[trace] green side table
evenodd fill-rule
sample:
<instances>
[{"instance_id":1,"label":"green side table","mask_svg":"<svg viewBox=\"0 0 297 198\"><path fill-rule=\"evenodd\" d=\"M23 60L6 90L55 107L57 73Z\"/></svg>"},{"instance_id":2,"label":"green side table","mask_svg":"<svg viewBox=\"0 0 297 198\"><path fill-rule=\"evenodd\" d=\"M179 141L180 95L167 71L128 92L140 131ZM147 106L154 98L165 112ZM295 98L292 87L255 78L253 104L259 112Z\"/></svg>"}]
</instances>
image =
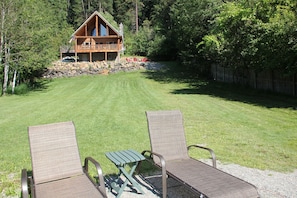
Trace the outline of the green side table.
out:
<instances>
[{"instance_id":1,"label":"green side table","mask_svg":"<svg viewBox=\"0 0 297 198\"><path fill-rule=\"evenodd\" d=\"M127 150L125 150L105 153L106 157L110 160L116 165L119 170L119 173L117 178L116 181L111 183L111 188L117 192L117 196L115 197L120 197L123 192L124 189L127 185L129 181L131 183L133 187L137 188L141 193L141 194L145 194L144 193L139 184L133 177L133 174L139 162L145 160L145 157L136 151L131 149ZM126 178L123 184L121 185L118 184L118 181L121 175L122 175ZM128 164L132 165L131 170L128 172L124 167Z\"/></svg>"}]
</instances>

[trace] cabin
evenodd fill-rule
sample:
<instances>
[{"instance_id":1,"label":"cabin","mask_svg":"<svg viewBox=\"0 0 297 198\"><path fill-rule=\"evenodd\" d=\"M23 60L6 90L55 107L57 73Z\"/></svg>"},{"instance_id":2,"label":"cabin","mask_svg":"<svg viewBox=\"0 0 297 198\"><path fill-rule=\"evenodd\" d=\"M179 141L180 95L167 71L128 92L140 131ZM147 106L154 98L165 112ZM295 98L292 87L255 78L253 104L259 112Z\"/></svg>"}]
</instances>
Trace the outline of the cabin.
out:
<instances>
[{"instance_id":1,"label":"cabin","mask_svg":"<svg viewBox=\"0 0 297 198\"><path fill-rule=\"evenodd\" d=\"M121 23L118 30L108 21L104 18L103 13L101 15L97 10L72 34L70 42L72 46L65 47L61 47L60 52L61 59L68 57L76 57L75 60L80 61L94 62L95 61L114 61L120 59L120 54L124 51L123 40L123 27Z\"/></svg>"}]
</instances>

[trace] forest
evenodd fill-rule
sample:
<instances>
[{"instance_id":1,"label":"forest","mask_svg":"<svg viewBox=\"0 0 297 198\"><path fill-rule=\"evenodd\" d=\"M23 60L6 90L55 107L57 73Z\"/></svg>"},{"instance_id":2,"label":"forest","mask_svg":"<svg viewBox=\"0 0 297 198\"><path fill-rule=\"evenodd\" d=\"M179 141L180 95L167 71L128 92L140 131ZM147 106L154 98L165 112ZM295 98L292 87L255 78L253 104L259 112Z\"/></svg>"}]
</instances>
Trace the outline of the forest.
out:
<instances>
[{"instance_id":1,"label":"forest","mask_svg":"<svg viewBox=\"0 0 297 198\"><path fill-rule=\"evenodd\" d=\"M219 63L224 66L235 70L241 68L248 68L255 71L272 70L277 70L288 76L297 74L297 0L193 0L189 1L181 0L20 0L16 1L6 0L1 0L0 5L0 76L2 95L8 94L8 88L13 91L15 87L24 84L32 87L35 81L40 77L45 68L49 66L52 61L59 59L59 50L60 46L67 44L71 35L94 11L107 12L113 16L115 22L124 24L125 44L125 54L147 56L152 60L163 61L179 61L181 67L189 68L197 73L207 74L212 63Z\"/></svg>"}]
</instances>

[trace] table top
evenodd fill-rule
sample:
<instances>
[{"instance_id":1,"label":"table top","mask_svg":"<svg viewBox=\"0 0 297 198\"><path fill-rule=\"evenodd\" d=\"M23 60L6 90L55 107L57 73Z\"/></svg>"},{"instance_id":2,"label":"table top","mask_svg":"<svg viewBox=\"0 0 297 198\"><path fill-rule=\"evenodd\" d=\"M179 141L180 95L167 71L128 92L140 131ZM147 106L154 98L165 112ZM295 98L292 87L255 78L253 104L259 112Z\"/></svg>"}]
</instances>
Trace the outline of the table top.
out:
<instances>
[{"instance_id":1,"label":"table top","mask_svg":"<svg viewBox=\"0 0 297 198\"><path fill-rule=\"evenodd\" d=\"M145 157L136 151L131 149L127 150L126 150L110 152L105 153L106 157L110 159L115 165L120 166L124 166L125 164L138 162L146 159L145 158Z\"/></svg>"}]
</instances>

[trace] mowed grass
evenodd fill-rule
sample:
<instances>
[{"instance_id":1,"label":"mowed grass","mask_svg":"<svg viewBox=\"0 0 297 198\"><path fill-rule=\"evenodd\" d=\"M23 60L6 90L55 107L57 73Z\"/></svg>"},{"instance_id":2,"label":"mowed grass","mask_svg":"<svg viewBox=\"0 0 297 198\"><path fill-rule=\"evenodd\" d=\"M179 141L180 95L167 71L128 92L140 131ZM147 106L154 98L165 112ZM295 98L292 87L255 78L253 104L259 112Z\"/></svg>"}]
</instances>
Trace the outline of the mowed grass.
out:
<instances>
[{"instance_id":1,"label":"mowed grass","mask_svg":"<svg viewBox=\"0 0 297 198\"><path fill-rule=\"evenodd\" d=\"M28 126L57 122L70 121L75 123L81 158L91 156L99 161L103 169L104 174L112 174L117 172L116 167L104 156L105 152L132 148L140 152L150 148L145 111L150 110L162 110L177 109L181 110L184 116L185 129L188 144L200 144L213 148L219 160L225 163L234 163L260 169L267 169L285 172L292 171L297 168L297 123L296 98L266 94L247 89L194 79L177 78L179 71L172 73L165 71L150 72L139 71L127 73L119 73L106 76L87 76L56 79L45 83L43 89L21 96L9 96L0 98L0 148L0 190L12 195L19 193L21 168L31 169L31 163L27 131ZM207 153L201 153L191 150L191 155L198 158L208 158Z\"/></svg>"}]
</instances>

